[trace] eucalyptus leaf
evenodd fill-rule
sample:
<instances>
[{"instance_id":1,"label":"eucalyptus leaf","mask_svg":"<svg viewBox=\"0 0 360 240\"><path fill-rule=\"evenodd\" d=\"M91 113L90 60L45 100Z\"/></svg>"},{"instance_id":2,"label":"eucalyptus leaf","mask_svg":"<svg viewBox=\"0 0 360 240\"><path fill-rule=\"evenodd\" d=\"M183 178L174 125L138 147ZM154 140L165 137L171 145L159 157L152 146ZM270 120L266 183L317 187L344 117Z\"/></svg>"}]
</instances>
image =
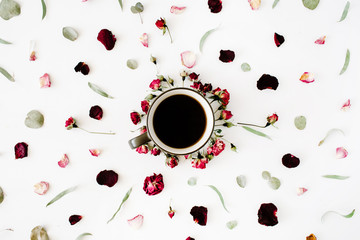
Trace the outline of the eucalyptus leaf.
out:
<instances>
[{"instance_id":1,"label":"eucalyptus leaf","mask_svg":"<svg viewBox=\"0 0 360 240\"><path fill-rule=\"evenodd\" d=\"M267 138L271 140L272 140L269 136L261 132L246 126L242 126L244 129L256 135Z\"/></svg>"},{"instance_id":2,"label":"eucalyptus leaf","mask_svg":"<svg viewBox=\"0 0 360 240\"><path fill-rule=\"evenodd\" d=\"M82 233L84 234L80 234L75 240L80 240L84 238L82 237L88 236L92 236L92 234L90 233Z\"/></svg>"},{"instance_id":3,"label":"eucalyptus leaf","mask_svg":"<svg viewBox=\"0 0 360 240\"><path fill-rule=\"evenodd\" d=\"M88 86L95 92L104 97L110 98L113 99L113 97L109 95L105 92L98 86L97 85L90 82L88 82Z\"/></svg>"},{"instance_id":4,"label":"eucalyptus leaf","mask_svg":"<svg viewBox=\"0 0 360 240\"><path fill-rule=\"evenodd\" d=\"M69 188L63 191L54 197L46 206L47 207L60 199L69 193L74 191L77 187L75 186L70 188Z\"/></svg>"},{"instance_id":5,"label":"eucalyptus leaf","mask_svg":"<svg viewBox=\"0 0 360 240\"><path fill-rule=\"evenodd\" d=\"M138 13L143 12L144 8L141 2L137 2L135 5L135 7L138 12Z\"/></svg>"},{"instance_id":6,"label":"eucalyptus leaf","mask_svg":"<svg viewBox=\"0 0 360 240\"><path fill-rule=\"evenodd\" d=\"M127 67L134 70L135 69L139 66L138 65L137 61L133 59L129 59L128 61L127 59Z\"/></svg>"},{"instance_id":7,"label":"eucalyptus leaf","mask_svg":"<svg viewBox=\"0 0 360 240\"><path fill-rule=\"evenodd\" d=\"M187 182L189 186L195 186L197 183L197 179L194 177L190 177Z\"/></svg>"},{"instance_id":8,"label":"eucalyptus leaf","mask_svg":"<svg viewBox=\"0 0 360 240\"><path fill-rule=\"evenodd\" d=\"M113 215L112 218L107 221L107 223L111 222L115 217L120 210L122 206L124 203L125 202L127 201L132 191L132 186L127 192L123 198L123 199L120 205L117 210Z\"/></svg>"},{"instance_id":9,"label":"eucalyptus leaf","mask_svg":"<svg viewBox=\"0 0 360 240\"><path fill-rule=\"evenodd\" d=\"M216 30L218 29L216 28L214 29L212 29L206 32L202 37L200 41L199 47L200 51L201 52L202 52L203 46L205 42L205 41L209 36L209 35L215 31Z\"/></svg>"},{"instance_id":10,"label":"eucalyptus leaf","mask_svg":"<svg viewBox=\"0 0 360 240\"><path fill-rule=\"evenodd\" d=\"M350 2L348 1L345 6L340 20L338 21L340 22L344 20L347 16L349 10L350 4Z\"/></svg>"},{"instance_id":11,"label":"eucalyptus leaf","mask_svg":"<svg viewBox=\"0 0 360 240\"><path fill-rule=\"evenodd\" d=\"M41 0L42 6L42 10L43 12L42 16L42 20L45 18L47 10L47 8L44 0Z\"/></svg>"},{"instance_id":12,"label":"eucalyptus leaf","mask_svg":"<svg viewBox=\"0 0 360 240\"><path fill-rule=\"evenodd\" d=\"M31 240L49 240L49 238L47 233L45 229L41 226L36 226L38 227L33 228L31 232L30 239Z\"/></svg>"},{"instance_id":13,"label":"eucalyptus leaf","mask_svg":"<svg viewBox=\"0 0 360 240\"><path fill-rule=\"evenodd\" d=\"M251 68L249 64L247 63L242 63L241 68L243 72L246 72L251 71Z\"/></svg>"},{"instance_id":14,"label":"eucalyptus leaf","mask_svg":"<svg viewBox=\"0 0 360 240\"><path fill-rule=\"evenodd\" d=\"M348 48L347 50L345 60L342 70L341 69L340 75L341 75L347 70L350 60L350 52Z\"/></svg>"},{"instance_id":15,"label":"eucalyptus leaf","mask_svg":"<svg viewBox=\"0 0 360 240\"><path fill-rule=\"evenodd\" d=\"M4 193L2 188L0 186L0 204L3 202L4 198Z\"/></svg>"},{"instance_id":16,"label":"eucalyptus leaf","mask_svg":"<svg viewBox=\"0 0 360 240\"><path fill-rule=\"evenodd\" d=\"M301 130L305 129L306 125L306 118L303 116L297 116L294 121L294 123L297 129Z\"/></svg>"},{"instance_id":17,"label":"eucalyptus leaf","mask_svg":"<svg viewBox=\"0 0 360 240\"><path fill-rule=\"evenodd\" d=\"M338 132L343 133L341 134L345 135L343 131L341 129L333 128L335 129L330 129L327 133L325 137L319 142L318 146L321 146L329 136L331 136L333 133Z\"/></svg>"},{"instance_id":18,"label":"eucalyptus leaf","mask_svg":"<svg viewBox=\"0 0 360 240\"><path fill-rule=\"evenodd\" d=\"M118 0L120 6L123 11L123 4L122 0Z\"/></svg>"},{"instance_id":19,"label":"eucalyptus leaf","mask_svg":"<svg viewBox=\"0 0 360 240\"><path fill-rule=\"evenodd\" d=\"M240 175L236 177L236 181L238 185L242 188L245 188L246 184L246 177L244 175Z\"/></svg>"},{"instance_id":20,"label":"eucalyptus leaf","mask_svg":"<svg viewBox=\"0 0 360 240\"><path fill-rule=\"evenodd\" d=\"M63 35L66 39L68 39L72 41L74 41L78 38L78 34L76 30L74 28L70 27L63 27L62 31Z\"/></svg>"},{"instance_id":21,"label":"eucalyptus leaf","mask_svg":"<svg viewBox=\"0 0 360 240\"><path fill-rule=\"evenodd\" d=\"M26 118L25 120L25 124L27 127L36 129L42 127L44 123L44 117L40 112L36 110L33 110L28 113Z\"/></svg>"},{"instance_id":22,"label":"eucalyptus leaf","mask_svg":"<svg viewBox=\"0 0 360 240\"><path fill-rule=\"evenodd\" d=\"M7 79L13 82L15 81L14 77L9 74L4 68L0 67L0 73L4 75Z\"/></svg>"},{"instance_id":23,"label":"eucalyptus leaf","mask_svg":"<svg viewBox=\"0 0 360 240\"><path fill-rule=\"evenodd\" d=\"M278 0L274 0L272 7L274 9L278 3L280 1Z\"/></svg>"},{"instance_id":24,"label":"eucalyptus leaf","mask_svg":"<svg viewBox=\"0 0 360 240\"><path fill-rule=\"evenodd\" d=\"M312 10L314 10L318 5L320 1L321 0L302 0L304 6L309 9Z\"/></svg>"},{"instance_id":25,"label":"eucalyptus leaf","mask_svg":"<svg viewBox=\"0 0 360 240\"><path fill-rule=\"evenodd\" d=\"M0 38L0 43L3 44L12 44L12 43L7 41Z\"/></svg>"},{"instance_id":26,"label":"eucalyptus leaf","mask_svg":"<svg viewBox=\"0 0 360 240\"><path fill-rule=\"evenodd\" d=\"M267 171L263 171L262 174L263 179L266 180L270 180L271 176L271 174Z\"/></svg>"},{"instance_id":27,"label":"eucalyptus leaf","mask_svg":"<svg viewBox=\"0 0 360 240\"><path fill-rule=\"evenodd\" d=\"M238 224L239 223L235 220L233 220L226 223L227 228L231 230L235 228Z\"/></svg>"},{"instance_id":28,"label":"eucalyptus leaf","mask_svg":"<svg viewBox=\"0 0 360 240\"><path fill-rule=\"evenodd\" d=\"M353 211L346 215L341 214L335 211L329 211L323 214L321 218L321 222L323 222L325 218L328 214L336 214L345 218L352 218L355 212L355 209L353 209Z\"/></svg>"},{"instance_id":29,"label":"eucalyptus leaf","mask_svg":"<svg viewBox=\"0 0 360 240\"><path fill-rule=\"evenodd\" d=\"M21 8L19 4L13 0L2 0L0 4L0 17L4 19L4 20L8 20L15 16L18 16L21 12Z\"/></svg>"},{"instance_id":30,"label":"eucalyptus leaf","mask_svg":"<svg viewBox=\"0 0 360 240\"><path fill-rule=\"evenodd\" d=\"M327 178L339 180L344 180L349 178L349 176L334 175L323 175L324 178Z\"/></svg>"},{"instance_id":31,"label":"eucalyptus leaf","mask_svg":"<svg viewBox=\"0 0 360 240\"><path fill-rule=\"evenodd\" d=\"M271 177L268 183L271 188L275 190L276 190L280 187L281 183L279 179L275 177Z\"/></svg>"},{"instance_id":32,"label":"eucalyptus leaf","mask_svg":"<svg viewBox=\"0 0 360 240\"><path fill-rule=\"evenodd\" d=\"M208 187L209 187L215 191L219 197L223 207L227 212L229 212L225 206L224 200L222 195L218 189L214 186L212 185L208 185Z\"/></svg>"}]
</instances>

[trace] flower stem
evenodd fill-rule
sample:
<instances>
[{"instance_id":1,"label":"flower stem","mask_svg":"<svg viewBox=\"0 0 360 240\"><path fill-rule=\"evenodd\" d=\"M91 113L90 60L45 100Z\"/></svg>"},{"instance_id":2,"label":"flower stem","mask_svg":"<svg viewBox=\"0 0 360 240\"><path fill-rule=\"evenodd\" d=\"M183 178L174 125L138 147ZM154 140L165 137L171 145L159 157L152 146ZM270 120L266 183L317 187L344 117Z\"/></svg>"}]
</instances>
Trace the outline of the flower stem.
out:
<instances>
[{"instance_id":1,"label":"flower stem","mask_svg":"<svg viewBox=\"0 0 360 240\"><path fill-rule=\"evenodd\" d=\"M143 24L143 21L140 11L139 14L141 20L141 24Z\"/></svg>"},{"instance_id":2,"label":"flower stem","mask_svg":"<svg viewBox=\"0 0 360 240\"><path fill-rule=\"evenodd\" d=\"M262 128L265 128L269 126L271 124L267 123L265 126L261 126L253 124L241 123L236 123L240 125L250 126Z\"/></svg>"},{"instance_id":3,"label":"flower stem","mask_svg":"<svg viewBox=\"0 0 360 240\"><path fill-rule=\"evenodd\" d=\"M98 132L92 132L87 130L80 127L77 127L80 129L86 132L93 134L100 134L111 135L115 135L115 133L111 132L110 133Z\"/></svg>"},{"instance_id":4,"label":"flower stem","mask_svg":"<svg viewBox=\"0 0 360 240\"><path fill-rule=\"evenodd\" d=\"M166 28L168 31L171 41L172 44L173 42L172 37L170 31L168 27L166 25Z\"/></svg>"}]
</instances>

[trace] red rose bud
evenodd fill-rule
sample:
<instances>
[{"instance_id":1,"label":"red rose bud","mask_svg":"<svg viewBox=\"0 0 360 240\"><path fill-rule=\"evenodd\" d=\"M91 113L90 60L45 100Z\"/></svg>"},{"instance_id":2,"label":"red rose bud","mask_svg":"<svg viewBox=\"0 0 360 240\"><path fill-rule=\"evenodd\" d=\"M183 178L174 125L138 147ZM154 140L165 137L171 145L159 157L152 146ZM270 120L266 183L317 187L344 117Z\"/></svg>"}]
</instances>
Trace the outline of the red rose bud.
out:
<instances>
[{"instance_id":1,"label":"red rose bud","mask_svg":"<svg viewBox=\"0 0 360 240\"><path fill-rule=\"evenodd\" d=\"M278 115L274 113L275 114L271 114L273 115L267 117L267 122L271 124L273 124L277 122L278 120Z\"/></svg>"},{"instance_id":2,"label":"red rose bud","mask_svg":"<svg viewBox=\"0 0 360 240\"><path fill-rule=\"evenodd\" d=\"M152 81L149 86L151 89L156 90L160 89L161 85L161 83L160 79L156 79Z\"/></svg>"},{"instance_id":3,"label":"red rose bud","mask_svg":"<svg viewBox=\"0 0 360 240\"><path fill-rule=\"evenodd\" d=\"M200 206L195 206L191 209L190 213L193 217L193 220L200 225L205 226L207 222L207 212L208 212L206 207Z\"/></svg>"},{"instance_id":4,"label":"red rose bud","mask_svg":"<svg viewBox=\"0 0 360 240\"><path fill-rule=\"evenodd\" d=\"M274 40L277 47L279 47L283 44L285 40L283 36L276 33L274 33Z\"/></svg>"},{"instance_id":5,"label":"red rose bud","mask_svg":"<svg viewBox=\"0 0 360 240\"><path fill-rule=\"evenodd\" d=\"M208 4L209 8L212 13L219 13L222 9L222 1L220 0L208 0Z\"/></svg>"},{"instance_id":6,"label":"red rose bud","mask_svg":"<svg viewBox=\"0 0 360 240\"><path fill-rule=\"evenodd\" d=\"M212 85L210 83L206 83L205 85L204 83L203 90L204 93L212 91Z\"/></svg>"},{"instance_id":7,"label":"red rose bud","mask_svg":"<svg viewBox=\"0 0 360 240\"><path fill-rule=\"evenodd\" d=\"M197 73L193 72L189 75L190 80L195 81L197 81L200 74L195 74Z\"/></svg>"},{"instance_id":8,"label":"red rose bud","mask_svg":"<svg viewBox=\"0 0 360 240\"><path fill-rule=\"evenodd\" d=\"M208 159L206 157L200 156L198 158L192 159L192 162L191 163L193 168L204 169L206 168L206 164L208 163Z\"/></svg>"},{"instance_id":9,"label":"red rose bud","mask_svg":"<svg viewBox=\"0 0 360 240\"><path fill-rule=\"evenodd\" d=\"M97 105L93 106L92 106L89 112L89 116L94 119L101 120L103 115L103 111L101 107Z\"/></svg>"},{"instance_id":10,"label":"red rose bud","mask_svg":"<svg viewBox=\"0 0 360 240\"><path fill-rule=\"evenodd\" d=\"M169 156L166 158L166 162L165 162L167 166L170 166L168 167L173 168L177 166L179 161L179 159L175 156Z\"/></svg>"},{"instance_id":11,"label":"red rose bud","mask_svg":"<svg viewBox=\"0 0 360 240\"><path fill-rule=\"evenodd\" d=\"M300 159L293 155L289 153L287 154L285 154L282 158L282 163L285 167L289 168L293 168L297 167L300 163Z\"/></svg>"},{"instance_id":12,"label":"red rose bud","mask_svg":"<svg viewBox=\"0 0 360 240\"><path fill-rule=\"evenodd\" d=\"M109 187L112 187L117 183L118 179L118 174L112 170L103 170L97 175L96 180L99 185L105 185Z\"/></svg>"},{"instance_id":13,"label":"red rose bud","mask_svg":"<svg viewBox=\"0 0 360 240\"><path fill-rule=\"evenodd\" d=\"M156 156L160 155L161 151L159 148L155 147L151 150L151 155Z\"/></svg>"},{"instance_id":14,"label":"red rose bud","mask_svg":"<svg viewBox=\"0 0 360 240\"><path fill-rule=\"evenodd\" d=\"M136 125L141 122L141 118L139 113L137 112L132 112L131 114L130 112L130 117L132 122Z\"/></svg>"},{"instance_id":15,"label":"red rose bud","mask_svg":"<svg viewBox=\"0 0 360 240\"><path fill-rule=\"evenodd\" d=\"M102 29L98 34L97 40L98 40L104 45L107 50L112 50L114 47L116 40L115 36L112 33L112 32L107 29Z\"/></svg>"},{"instance_id":16,"label":"red rose bud","mask_svg":"<svg viewBox=\"0 0 360 240\"><path fill-rule=\"evenodd\" d=\"M212 147L211 155L212 153L214 156L218 156L225 148L225 143L219 139L216 139L216 140L213 146Z\"/></svg>"},{"instance_id":17,"label":"red rose bud","mask_svg":"<svg viewBox=\"0 0 360 240\"><path fill-rule=\"evenodd\" d=\"M140 147L136 148L136 152L138 152L140 154L147 154L148 153L148 149L147 145L141 145L143 146L138 146Z\"/></svg>"},{"instance_id":18,"label":"red rose bud","mask_svg":"<svg viewBox=\"0 0 360 240\"><path fill-rule=\"evenodd\" d=\"M204 88L203 84L200 82L193 82L193 85L189 86L191 87L202 92Z\"/></svg>"},{"instance_id":19,"label":"red rose bud","mask_svg":"<svg viewBox=\"0 0 360 240\"><path fill-rule=\"evenodd\" d=\"M220 115L221 119L227 120L229 119L233 116L231 112L231 111L223 110L221 113L221 117Z\"/></svg>"},{"instance_id":20,"label":"red rose bud","mask_svg":"<svg viewBox=\"0 0 360 240\"><path fill-rule=\"evenodd\" d=\"M162 174L158 174L158 175L154 173L154 175L146 177L144 181L144 183L143 190L144 190L146 194L151 195L149 196L158 194L162 191L164 187L163 178Z\"/></svg>"},{"instance_id":21,"label":"red rose bud","mask_svg":"<svg viewBox=\"0 0 360 240\"><path fill-rule=\"evenodd\" d=\"M19 142L21 143L17 143L14 148L15 154L15 159L20 159L28 156L28 144L27 144L24 142Z\"/></svg>"},{"instance_id":22,"label":"red rose bud","mask_svg":"<svg viewBox=\"0 0 360 240\"><path fill-rule=\"evenodd\" d=\"M150 102L146 100L142 100L144 101L141 101L141 108L143 112L147 114L148 111L150 106L149 103Z\"/></svg>"},{"instance_id":23,"label":"red rose bud","mask_svg":"<svg viewBox=\"0 0 360 240\"><path fill-rule=\"evenodd\" d=\"M84 75L88 75L88 74L90 70L89 66L83 62L79 62L75 67L74 69L76 72L80 72L79 71Z\"/></svg>"},{"instance_id":24,"label":"red rose bud","mask_svg":"<svg viewBox=\"0 0 360 240\"><path fill-rule=\"evenodd\" d=\"M71 225L73 225L79 222L82 218L82 216L78 215L73 215L69 217L69 221Z\"/></svg>"},{"instance_id":25,"label":"red rose bud","mask_svg":"<svg viewBox=\"0 0 360 240\"><path fill-rule=\"evenodd\" d=\"M229 103L230 95L226 89L222 90L220 88L216 88L213 92L213 94L217 96L221 101L222 105L226 106Z\"/></svg>"},{"instance_id":26,"label":"red rose bud","mask_svg":"<svg viewBox=\"0 0 360 240\"><path fill-rule=\"evenodd\" d=\"M75 128L77 127L75 119L72 118L74 117L71 117L67 119L65 123L65 128L66 126L67 130L72 130L70 129Z\"/></svg>"},{"instance_id":27,"label":"red rose bud","mask_svg":"<svg viewBox=\"0 0 360 240\"><path fill-rule=\"evenodd\" d=\"M277 211L277 207L272 203L264 203L262 204L261 204L260 208L258 211L258 222L262 225L269 226L273 226L279 223L276 215Z\"/></svg>"},{"instance_id":28,"label":"red rose bud","mask_svg":"<svg viewBox=\"0 0 360 240\"><path fill-rule=\"evenodd\" d=\"M260 91L261 90L267 89L276 90L279 84L278 79L275 77L268 74L263 74L257 82L257 87Z\"/></svg>"},{"instance_id":29,"label":"red rose bud","mask_svg":"<svg viewBox=\"0 0 360 240\"><path fill-rule=\"evenodd\" d=\"M144 126L140 128L140 134L142 134L146 132L147 132L147 130L146 126Z\"/></svg>"},{"instance_id":30,"label":"red rose bud","mask_svg":"<svg viewBox=\"0 0 360 240\"><path fill-rule=\"evenodd\" d=\"M166 27L166 23L164 19L162 18L160 18L160 19L156 21L155 25L160 29L162 30Z\"/></svg>"},{"instance_id":31,"label":"red rose bud","mask_svg":"<svg viewBox=\"0 0 360 240\"><path fill-rule=\"evenodd\" d=\"M221 50L220 53L219 60L223 62L228 63L233 61L235 57L235 53L233 51L229 50Z\"/></svg>"},{"instance_id":32,"label":"red rose bud","mask_svg":"<svg viewBox=\"0 0 360 240\"><path fill-rule=\"evenodd\" d=\"M174 216L175 215L175 211L173 210L172 209L170 206L170 210L168 212L169 217L172 219Z\"/></svg>"}]
</instances>

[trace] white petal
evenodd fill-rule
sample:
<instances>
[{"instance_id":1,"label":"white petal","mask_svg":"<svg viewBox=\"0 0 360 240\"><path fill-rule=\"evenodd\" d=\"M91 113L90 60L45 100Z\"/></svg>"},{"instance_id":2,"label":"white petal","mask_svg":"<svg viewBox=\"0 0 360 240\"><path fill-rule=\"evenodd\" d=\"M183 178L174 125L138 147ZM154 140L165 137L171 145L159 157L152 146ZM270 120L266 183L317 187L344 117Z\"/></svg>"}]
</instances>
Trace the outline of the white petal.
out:
<instances>
[{"instance_id":1,"label":"white petal","mask_svg":"<svg viewBox=\"0 0 360 240\"><path fill-rule=\"evenodd\" d=\"M143 216L139 214L140 215L138 215L131 219L127 220L129 225L133 228L135 229L139 229L142 226L143 222L143 218L144 218Z\"/></svg>"},{"instance_id":2,"label":"white petal","mask_svg":"<svg viewBox=\"0 0 360 240\"><path fill-rule=\"evenodd\" d=\"M195 65L196 61L196 56L193 52L189 51L184 51L186 52L181 53L181 61L184 66L188 68L192 68Z\"/></svg>"}]
</instances>

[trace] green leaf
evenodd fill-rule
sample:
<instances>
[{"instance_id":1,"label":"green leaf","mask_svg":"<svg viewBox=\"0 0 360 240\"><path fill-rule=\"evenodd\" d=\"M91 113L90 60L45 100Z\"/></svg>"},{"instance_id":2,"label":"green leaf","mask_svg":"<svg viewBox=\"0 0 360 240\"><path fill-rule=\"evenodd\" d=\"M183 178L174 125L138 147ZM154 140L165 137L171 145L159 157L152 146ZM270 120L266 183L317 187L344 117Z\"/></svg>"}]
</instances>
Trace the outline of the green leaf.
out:
<instances>
[{"instance_id":1,"label":"green leaf","mask_svg":"<svg viewBox=\"0 0 360 240\"><path fill-rule=\"evenodd\" d=\"M216 187L212 185L208 185L208 187L209 187L215 191L219 197L223 207L227 212L229 212L225 206L224 200L222 195Z\"/></svg>"},{"instance_id":2,"label":"green leaf","mask_svg":"<svg viewBox=\"0 0 360 240\"><path fill-rule=\"evenodd\" d=\"M123 4L122 0L118 0L119 3L122 10L123 10Z\"/></svg>"},{"instance_id":3,"label":"green leaf","mask_svg":"<svg viewBox=\"0 0 360 240\"><path fill-rule=\"evenodd\" d=\"M6 70L1 67L0 68L0 73L4 75L7 79L13 82L16 80L14 79L13 76L10 75Z\"/></svg>"},{"instance_id":4,"label":"green leaf","mask_svg":"<svg viewBox=\"0 0 360 240\"><path fill-rule=\"evenodd\" d=\"M267 171L263 171L262 174L263 179L266 180L270 180L271 176L271 174Z\"/></svg>"},{"instance_id":5,"label":"green leaf","mask_svg":"<svg viewBox=\"0 0 360 240\"><path fill-rule=\"evenodd\" d=\"M341 76L347 69L350 61L350 53L349 49L347 49L345 61L342 69L340 73Z\"/></svg>"},{"instance_id":6,"label":"green leaf","mask_svg":"<svg viewBox=\"0 0 360 240\"><path fill-rule=\"evenodd\" d=\"M231 230L235 228L238 224L236 220L233 220L226 223L227 228Z\"/></svg>"},{"instance_id":7,"label":"green leaf","mask_svg":"<svg viewBox=\"0 0 360 240\"><path fill-rule=\"evenodd\" d=\"M339 180L344 180L349 178L349 176L334 175L323 175L324 178L327 178Z\"/></svg>"},{"instance_id":8,"label":"green leaf","mask_svg":"<svg viewBox=\"0 0 360 240\"><path fill-rule=\"evenodd\" d=\"M274 9L278 3L279 1L280 0L275 0L273 3L272 8Z\"/></svg>"},{"instance_id":9,"label":"green leaf","mask_svg":"<svg viewBox=\"0 0 360 240\"><path fill-rule=\"evenodd\" d=\"M329 136L336 132L339 132L343 134L344 135L345 135L343 131L340 129L339 129L333 128L335 129L330 129L327 133L325 137L319 142L318 146L321 146Z\"/></svg>"},{"instance_id":10,"label":"green leaf","mask_svg":"<svg viewBox=\"0 0 360 240\"><path fill-rule=\"evenodd\" d=\"M280 187L281 183L279 179L275 177L271 177L268 183L271 188L275 190L276 190Z\"/></svg>"},{"instance_id":11,"label":"green leaf","mask_svg":"<svg viewBox=\"0 0 360 240\"><path fill-rule=\"evenodd\" d=\"M350 2L348 1L345 6L340 20L338 21L340 22L344 20L347 16L350 5Z\"/></svg>"},{"instance_id":12,"label":"green leaf","mask_svg":"<svg viewBox=\"0 0 360 240\"><path fill-rule=\"evenodd\" d=\"M25 124L27 127L36 129L42 127L44 122L44 117L40 112L36 110L33 110L28 113L26 118L25 120Z\"/></svg>"},{"instance_id":13,"label":"green leaf","mask_svg":"<svg viewBox=\"0 0 360 240\"><path fill-rule=\"evenodd\" d=\"M90 82L88 82L88 86L95 92L104 97L110 98L113 99L113 97L109 95L105 92L98 86L97 85Z\"/></svg>"},{"instance_id":14,"label":"green leaf","mask_svg":"<svg viewBox=\"0 0 360 240\"><path fill-rule=\"evenodd\" d=\"M249 64L247 63L242 63L241 68L243 72L246 72L251 71L251 68Z\"/></svg>"},{"instance_id":15,"label":"green leaf","mask_svg":"<svg viewBox=\"0 0 360 240\"><path fill-rule=\"evenodd\" d=\"M144 8L141 2L137 2L135 6L135 7L138 12L139 13L143 12Z\"/></svg>"},{"instance_id":16,"label":"green leaf","mask_svg":"<svg viewBox=\"0 0 360 240\"><path fill-rule=\"evenodd\" d=\"M78 34L76 30L74 28L70 27L63 27L62 31L63 35L66 39L68 39L72 41L74 41L78 38Z\"/></svg>"},{"instance_id":17,"label":"green leaf","mask_svg":"<svg viewBox=\"0 0 360 240\"><path fill-rule=\"evenodd\" d=\"M4 193L2 188L0 186L0 204L3 202L4 198Z\"/></svg>"},{"instance_id":18,"label":"green leaf","mask_svg":"<svg viewBox=\"0 0 360 240\"><path fill-rule=\"evenodd\" d=\"M240 175L236 177L236 181L238 185L242 188L245 188L246 184L246 177L244 175Z\"/></svg>"},{"instance_id":19,"label":"green leaf","mask_svg":"<svg viewBox=\"0 0 360 240\"><path fill-rule=\"evenodd\" d=\"M70 188L69 188L63 191L54 197L46 206L47 207L60 199L69 193L74 191L77 187L75 186Z\"/></svg>"},{"instance_id":20,"label":"green leaf","mask_svg":"<svg viewBox=\"0 0 360 240\"><path fill-rule=\"evenodd\" d=\"M309 9L312 10L314 10L318 5L320 1L321 0L302 0L304 6Z\"/></svg>"},{"instance_id":21,"label":"green leaf","mask_svg":"<svg viewBox=\"0 0 360 240\"><path fill-rule=\"evenodd\" d=\"M3 44L12 44L12 43L7 41L0 38L0 43Z\"/></svg>"},{"instance_id":22,"label":"green leaf","mask_svg":"<svg viewBox=\"0 0 360 240\"><path fill-rule=\"evenodd\" d=\"M256 135L267 138L271 140L272 140L269 136L259 131L258 131L246 126L242 126L244 129Z\"/></svg>"},{"instance_id":23,"label":"green leaf","mask_svg":"<svg viewBox=\"0 0 360 240\"><path fill-rule=\"evenodd\" d=\"M298 116L294 119L294 123L297 129L301 130L305 129L306 125L306 118L303 116Z\"/></svg>"},{"instance_id":24,"label":"green leaf","mask_svg":"<svg viewBox=\"0 0 360 240\"><path fill-rule=\"evenodd\" d=\"M137 61L133 59L129 59L128 61L127 59L127 67L134 70L135 69L139 66L138 65Z\"/></svg>"},{"instance_id":25,"label":"green leaf","mask_svg":"<svg viewBox=\"0 0 360 240\"><path fill-rule=\"evenodd\" d=\"M30 239L31 240L49 240L49 238L47 233L45 229L41 226L36 226L38 227L33 228L31 232Z\"/></svg>"},{"instance_id":26,"label":"green leaf","mask_svg":"<svg viewBox=\"0 0 360 240\"><path fill-rule=\"evenodd\" d=\"M46 6L45 1L43 0L41 0L42 5L42 9L43 13L42 16L42 20L45 18L47 9Z\"/></svg>"},{"instance_id":27,"label":"green leaf","mask_svg":"<svg viewBox=\"0 0 360 240\"><path fill-rule=\"evenodd\" d=\"M124 203L125 202L127 201L132 191L132 186L127 192L123 198L123 199L120 205L117 210L113 215L111 219L109 219L107 223L108 223L114 219L116 215L120 210L122 206Z\"/></svg>"},{"instance_id":28,"label":"green leaf","mask_svg":"<svg viewBox=\"0 0 360 240\"><path fill-rule=\"evenodd\" d=\"M19 4L13 0L2 0L0 4L0 17L4 19L4 20L8 20L15 16L18 16L21 12L21 8Z\"/></svg>"},{"instance_id":29,"label":"green leaf","mask_svg":"<svg viewBox=\"0 0 360 240\"><path fill-rule=\"evenodd\" d=\"M84 234L80 234L75 240L81 240L83 237L88 236L92 236L92 234L90 233L82 233Z\"/></svg>"},{"instance_id":30,"label":"green leaf","mask_svg":"<svg viewBox=\"0 0 360 240\"><path fill-rule=\"evenodd\" d=\"M214 29L212 29L206 32L202 37L200 41L199 47L200 51L201 52L202 52L203 46L205 42L205 41L209 36L209 35L215 31L216 30L218 29L216 28Z\"/></svg>"},{"instance_id":31,"label":"green leaf","mask_svg":"<svg viewBox=\"0 0 360 240\"><path fill-rule=\"evenodd\" d=\"M197 183L197 179L194 177L190 177L187 182L189 186L195 186Z\"/></svg>"},{"instance_id":32,"label":"green leaf","mask_svg":"<svg viewBox=\"0 0 360 240\"><path fill-rule=\"evenodd\" d=\"M345 218L352 218L355 212L355 209L352 209L354 210L350 213L346 215L343 215L335 211L329 211L323 214L323 216L321 218L321 222L323 222L325 218L328 214L336 214Z\"/></svg>"}]
</instances>

